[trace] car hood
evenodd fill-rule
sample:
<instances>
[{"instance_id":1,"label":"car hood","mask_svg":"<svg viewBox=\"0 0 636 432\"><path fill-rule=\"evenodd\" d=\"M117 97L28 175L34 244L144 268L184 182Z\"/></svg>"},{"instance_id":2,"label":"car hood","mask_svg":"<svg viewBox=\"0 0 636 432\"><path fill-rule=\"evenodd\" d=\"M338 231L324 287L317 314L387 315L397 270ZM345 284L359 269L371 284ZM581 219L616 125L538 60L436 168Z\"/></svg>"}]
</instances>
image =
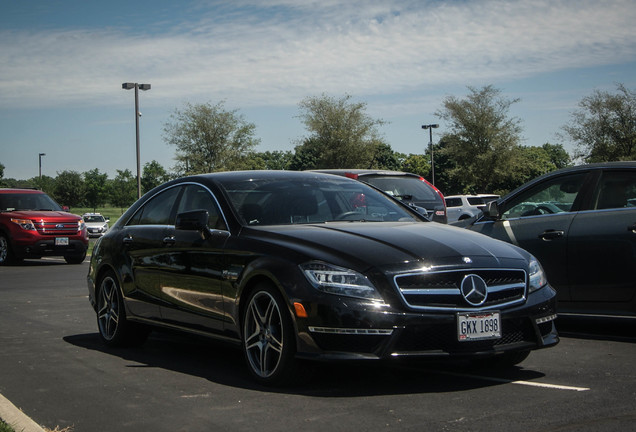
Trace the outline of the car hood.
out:
<instances>
[{"instance_id":1,"label":"car hood","mask_svg":"<svg viewBox=\"0 0 636 432\"><path fill-rule=\"evenodd\" d=\"M44 219L44 220L65 221L76 221L81 219L81 217L68 212L60 211L47 211L25 210L18 211L14 211L10 212L11 217L16 218L22 219L26 219L38 221Z\"/></svg>"},{"instance_id":2,"label":"car hood","mask_svg":"<svg viewBox=\"0 0 636 432\"><path fill-rule=\"evenodd\" d=\"M450 266L473 264L480 267L510 265L514 262L516 267L522 266L518 260L527 261L528 254L519 248L475 232L438 223L400 223L347 222L310 225L294 225L270 227L250 227L244 234L250 237L257 237L261 240L291 249L306 259L320 259L334 263L341 262L355 262L358 268L379 267Z\"/></svg>"}]
</instances>

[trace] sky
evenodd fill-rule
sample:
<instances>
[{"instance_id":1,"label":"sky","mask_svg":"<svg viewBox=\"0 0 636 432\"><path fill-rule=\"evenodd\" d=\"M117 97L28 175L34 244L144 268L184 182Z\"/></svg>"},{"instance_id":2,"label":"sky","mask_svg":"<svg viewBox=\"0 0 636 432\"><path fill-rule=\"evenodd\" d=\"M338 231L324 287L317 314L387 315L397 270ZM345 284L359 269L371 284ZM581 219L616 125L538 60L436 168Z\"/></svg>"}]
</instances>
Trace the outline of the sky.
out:
<instances>
[{"instance_id":1,"label":"sky","mask_svg":"<svg viewBox=\"0 0 636 432\"><path fill-rule=\"evenodd\" d=\"M256 126L255 136L261 140L255 151L292 150L308 133L299 119L299 102L307 97L351 95L354 101L365 103L368 116L388 122L378 130L396 152L422 154L429 144L429 134L420 125L439 123L432 140L449 129L437 115L446 97L466 98L470 89L491 85L500 90L503 98L520 100L511 106L509 115L521 119L523 145L562 144L571 152L575 147L558 136L582 99L596 91L615 92L618 82L633 90L636 86L636 0L446 0L179 0L94 1L90 0L0 0L0 163L5 166L4 178L28 179L38 175L41 152L42 174L54 177L65 169L82 173L96 168L113 178L118 170L136 170L134 92L121 89L124 82L150 83L152 90L139 92L141 164L155 160L169 170L175 165L175 148L165 143L163 129L174 113L189 104L220 103Z\"/></svg>"}]
</instances>

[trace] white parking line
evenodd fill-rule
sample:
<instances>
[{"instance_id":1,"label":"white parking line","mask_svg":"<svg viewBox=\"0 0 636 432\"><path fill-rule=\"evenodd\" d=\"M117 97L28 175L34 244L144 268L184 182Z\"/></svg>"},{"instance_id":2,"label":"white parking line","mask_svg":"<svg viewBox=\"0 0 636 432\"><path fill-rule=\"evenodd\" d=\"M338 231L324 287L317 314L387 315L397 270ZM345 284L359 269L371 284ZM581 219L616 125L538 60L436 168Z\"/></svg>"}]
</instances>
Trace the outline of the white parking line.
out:
<instances>
[{"instance_id":1,"label":"white parking line","mask_svg":"<svg viewBox=\"0 0 636 432\"><path fill-rule=\"evenodd\" d=\"M589 391L591 388L559 385L554 384L534 382L530 381L514 380L509 379L485 376L451 372L438 370L432 370L432 372L461 377L466 377L474 379L497 382L504 383L521 385L551 389L582 392L583 391Z\"/></svg>"}]
</instances>

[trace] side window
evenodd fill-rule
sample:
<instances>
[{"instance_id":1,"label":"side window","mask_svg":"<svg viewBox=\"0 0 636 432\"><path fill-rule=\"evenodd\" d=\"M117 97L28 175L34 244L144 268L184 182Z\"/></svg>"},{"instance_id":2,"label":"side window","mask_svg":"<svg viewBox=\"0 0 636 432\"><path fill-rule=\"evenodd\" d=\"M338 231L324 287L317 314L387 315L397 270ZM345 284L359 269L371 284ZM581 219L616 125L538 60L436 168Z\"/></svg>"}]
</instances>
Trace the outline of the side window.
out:
<instances>
[{"instance_id":1,"label":"side window","mask_svg":"<svg viewBox=\"0 0 636 432\"><path fill-rule=\"evenodd\" d=\"M174 214L171 213L181 188L177 187L173 187L160 193L149 200L137 213L129 222L128 225L174 225Z\"/></svg>"},{"instance_id":2,"label":"side window","mask_svg":"<svg viewBox=\"0 0 636 432\"><path fill-rule=\"evenodd\" d=\"M507 219L565 212L569 212L579 193L585 177L588 173L577 173L579 174L568 175L555 178L537 185L519 195L507 203L506 208L502 215L502 219Z\"/></svg>"},{"instance_id":3,"label":"side window","mask_svg":"<svg viewBox=\"0 0 636 432\"><path fill-rule=\"evenodd\" d=\"M462 205L461 198L447 198L446 201L446 206L449 207L459 207Z\"/></svg>"},{"instance_id":4,"label":"side window","mask_svg":"<svg viewBox=\"0 0 636 432\"><path fill-rule=\"evenodd\" d=\"M217 229L226 230L227 228L219 210L210 192L202 186L196 185L187 185L180 201L177 212L180 213L195 210L204 210L208 211L209 217L208 227L212 229Z\"/></svg>"},{"instance_id":5,"label":"side window","mask_svg":"<svg viewBox=\"0 0 636 432\"><path fill-rule=\"evenodd\" d=\"M608 209L630 207L636 207L636 172L622 171L604 172L598 188L595 209Z\"/></svg>"}]
</instances>

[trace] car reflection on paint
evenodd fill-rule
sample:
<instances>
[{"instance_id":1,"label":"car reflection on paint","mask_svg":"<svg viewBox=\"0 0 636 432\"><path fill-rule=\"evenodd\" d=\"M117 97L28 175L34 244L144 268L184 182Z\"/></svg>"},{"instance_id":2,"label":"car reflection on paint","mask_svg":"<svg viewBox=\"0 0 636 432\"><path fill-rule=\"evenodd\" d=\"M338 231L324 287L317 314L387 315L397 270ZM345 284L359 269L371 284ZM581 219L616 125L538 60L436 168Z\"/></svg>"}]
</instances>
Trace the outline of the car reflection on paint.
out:
<instances>
[{"instance_id":1,"label":"car reflection on paint","mask_svg":"<svg viewBox=\"0 0 636 432\"><path fill-rule=\"evenodd\" d=\"M109 346L141 344L152 327L164 327L232 341L242 348L249 371L256 380L265 384L287 383L302 375L308 360L374 360L405 357L449 357L488 358L504 366L521 362L532 350L551 346L559 342L555 327L555 295L536 259L520 248L466 230L430 222L421 215L366 184L343 177L311 172L252 171L207 174L174 180L147 193L124 214L94 246L88 277L89 298L96 312L100 338Z\"/></svg>"}]
</instances>

